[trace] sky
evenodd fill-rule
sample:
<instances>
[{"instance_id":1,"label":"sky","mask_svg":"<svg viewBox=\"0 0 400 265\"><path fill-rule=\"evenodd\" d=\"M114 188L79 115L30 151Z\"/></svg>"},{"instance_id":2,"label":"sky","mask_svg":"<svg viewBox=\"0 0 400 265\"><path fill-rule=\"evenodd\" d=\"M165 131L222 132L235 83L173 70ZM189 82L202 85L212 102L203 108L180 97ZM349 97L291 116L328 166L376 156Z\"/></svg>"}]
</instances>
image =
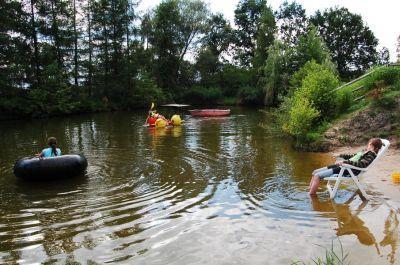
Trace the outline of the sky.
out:
<instances>
[{"instance_id":1,"label":"sky","mask_svg":"<svg viewBox=\"0 0 400 265\"><path fill-rule=\"evenodd\" d=\"M361 15L365 24L372 30L379 41L378 50L385 46L389 49L391 61L395 61L396 57L396 50L397 38L400 34L400 0L312 0L296 0L296 2L300 3L306 11L307 15L309 16L314 14L317 9L322 10L326 8L338 6L348 8L353 13ZM239 0L204 0L209 4L211 11L215 13L218 12L223 13L226 18L233 24L234 12L236 6ZM142 0L140 7L140 9L145 10L155 7L162 0ZM281 0L268 0L268 4L272 7L274 11L285 1Z\"/></svg>"}]
</instances>

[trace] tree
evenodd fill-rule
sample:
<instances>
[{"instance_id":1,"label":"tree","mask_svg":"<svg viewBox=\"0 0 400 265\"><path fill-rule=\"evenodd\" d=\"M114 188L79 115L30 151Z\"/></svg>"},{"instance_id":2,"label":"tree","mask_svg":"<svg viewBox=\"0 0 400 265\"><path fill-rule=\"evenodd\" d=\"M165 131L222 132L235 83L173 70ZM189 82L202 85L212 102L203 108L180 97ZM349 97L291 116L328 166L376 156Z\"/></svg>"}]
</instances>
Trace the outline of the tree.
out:
<instances>
[{"instance_id":1,"label":"tree","mask_svg":"<svg viewBox=\"0 0 400 265\"><path fill-rule=\"evenodd\" d=\"M183 60L189 49L194 49L200 41L200 35L204 32L208 15L208 10L204 2L197 0L170 0L162 2L158 5L154 12L154 17L152 21L152 32L149 40L156 57L156 68L155 75L159 86L168 91L169 94L172 95L172 91L177 85Z\"/></svg>"},{"instance_id":2,"label":"tree","mask_svg":"<svg viewBox=\"0 0 400 265\"><path fill-rule=\"evenodd\" d=\"M280 5L279 10L275 12L276 20L277 18L277 23L279 30L280 39L285 43L291 46L297 45L300 36L306 33L308 25L308 20L306 15L305 10L300 4L294 1L290 3L286 1Z\"/></svg>"},{"instance_id":3,"label":"tree","mask_svg":"<svg viewBox=\"0 0 400 265\"><path fill-rule=\"evenodd\" d=\"M74 37L70 21L71 13L70 7L66 1L38 0L37 2L39 18L39 29L42 36L51 42L46 42L48 51L47 52L48 57L45 59L50 60L45 64L49 64L52 60L56 61L58 67L57 69L64 78L59 81L67 82L67 68L66 61L70 59L69 51L74 49L72 48Z\"/></svg>"},{"instance_id":4,"label":"tree","mask_svg":"<svg viewBox=\"0 0 400 265\"><path fill-rule=\"evenodd\" d=\"M339 73L341 77L347 79L360 74L370 68L377 60L377 54L376 47L378 42L373 33L363 22L361 16L351 13L347 8L336 8L338 7L328 9L322 12L318 11L311 18L311 22L316 26L330 51L333 61L337 64Z\"/></svg>"},{"instance_id":5,"label":"tree","mask_svg":"<svg viewBox=\"0 0 400 265\"><path fill-rule=\"evenodd\" d=\"M299 37L298 43L295 49L296 50L295 55L295 64L297 64L295 67L296 71L306 63L312 60L316 61L316 63L321 64L328 60L330 61L331 59L329 51L324 42L322 38L319 36L315 27L311 26L307 33Z\"/></svg>"},{"instance_id":6,"label":"tree","mask_svg":"<svg viewBox=\"0 0 400 265\"><path fill-rule=\"evenodd\" d=\"M177 67L179 59L179 50L183 45L180 41L180 34L179 30L180 24L180 15L177 1L164 1L158 5L154 12L154 17L152 22L153 28L149 40L155 55L155 70L154 75L156 78L158 86L164 89L171 89L176 86L177 79L176 78Z\"/></svg>"},{"instance_id":7,"label":"tree","mask_svg":"<svg viewBox=\"0 0 400 265\"><path fill-rule=\"evenodd\" d=\"M399 62L400 64L400 34L397 39L397 50L396 48L397 54L397 62Z\"/></svg>"},{"instance_id":8,"label":"tree","mask_svg":"<svg viewBox=\"0 0 400 265\"><path fill-rule=\"evenodd\" d=\"M265 8L259 20L259 29L257 35L256 44L254 53L253 66L254 68L258 68L264 65L265 61L268 56L268 47L273 44L274 38L274 34L276 29L275 18L271 9L269 8Z\"/></svg>"},{"instance_id":9,"label":"tree","mask_svg":"<svg viewBox=\"0 0 400 265\"><path fill-rule=\"evenodd\" d=\"M217 76L220 72L222 68L222 64L220 60L221 54L227 51L229 47L232 42L232 29L229 24L225 19L222 14L215 14L210 17L207 22L207 27L206 31L209 32L202 38L202 46L198 55L196 59L196 69L200 75L200 83L205 86L210 86L217 85Z\"/></svg>"},{"instance_id":10,"label":"tree","mask_svg":"<svg viewBox=\"0 0 400 265\"><path fill-rule=\"evenodd\" d=\"M275 41L274 45L270 46L268 53L268 57L265 63L263 84L264 98L263 102L265 106L275 106L277 102L278 90L282 82L282 73L284 64L283 45L280 41Z\"/></svg>"},{"instance_id":11,"label":"tree","mask_svg":"<svg viewBox=\"0 0 400 265\"><path fill-rule=\"evenodd\" d=\"M204 46L206 46L211 51L213 55L219 57L221 53L226 52L233 40L232 29L229 23L223 16L224 15L220 14L215 14L210 17L207 22L206 33L202 41Z\"/></svg>"},{"instance_id":12,"label":"tree","mask_svg":"<svg viewBox=\"0 0 400 265\"><path fill-rule=\"evenodd\" d=\"M389 64L390 60L390 56L388 48L384 47L379 51L378 58L378 64L381 65L385 65Z\"/></svg>"},{"instance_id":13,"label":"tree","mask_svg":"<svg viewBox=\"0 0 400 265\"><path fill-rule=\"evenodd\" d=\"M199 34L204 33L207 25L207 20L209 15L209 11L207 7L203 1L199 0L181 0L177 3L179 3L180 16L181 20L180 31L180 40L183 45L179 51L179 58L177 71L179 71L179 68L189 48L193 44L198 44L200 41Z\"/></svg>"},{"instance_id":14,"label":"tree","mask_svg":"<svg viewBox=\"0 0 400 265\"><path fill-rule=\"evenodd\" d=\"M238 29L235 32L236 53L235 57L242 66L249 67L252 65L256 53L257 43L267 48L273 42L269 39L265 40L257 35L260 33L268 36L269 38L269 33L273 31L273 29L268 29L269 26L275 27L275 22L272 23L270 14L272 11L267 5L266 0L240 0L235 10L235 16L234 20Z\"/></svg>"},{"instance_id":15,"label":"tree","mask_svg":"<svg viewBox=\"0 0 400 265\"><path fill-rule=\"evenodd\" d=\"M76 0L74 0L72 1L73 9L73 26L74 44L74 82L75 86L78 86L78 40L77 21L76 16L77 12L76 7Z\"/></svg>"},{"instance_id":16,"label":"tree","mask_svg":"<svg viewBox=\"0 0 400 265\"><path fill-rule=\"evenodd\" d=\"M35 60L31 56L31 50L28 44L31 34L31 25L28 20L29 16L23 9L22 3L15 1L5 1L1 4L0 13L0 96L0 111L1 109L1 101L6 99L13 95L15 96L24 88L29 87L32 81L32 70L35 69Z\"/></svg>"},{"instance_id":17,"label":"tree","mask_svg":"<svg viewBox=\"0 0 400 265\"><path fill-rule=\"evenodd\" d=\"M93 72L94 68L93 63L93 46L94 48L92 30L93 21L92 23L93 17L92 10L93 0L88 0L86 5L83 9L85 14L86 22L86 32L87 38L83 42L83 54L88 58L82 62L83 66L82 71L86 72L85 82L86 87L87 85L87 93L88 97L92 97L93 83Z\"/></svg>"},{"instance_id":18,"label":"tree","mask_svg":"<svg viewBox=\"0 0 400 265\"><path fill-rule=\"evenodd\" d=\"M33 41L34 47L34 63L35 67L36 83L39 84L40 84L40 74L39 57L38 40L37 35L37 31L35 19L34 4L34 0L30 0L30 9L31 29L31 37Z\"/></svg>"}]
</instances>

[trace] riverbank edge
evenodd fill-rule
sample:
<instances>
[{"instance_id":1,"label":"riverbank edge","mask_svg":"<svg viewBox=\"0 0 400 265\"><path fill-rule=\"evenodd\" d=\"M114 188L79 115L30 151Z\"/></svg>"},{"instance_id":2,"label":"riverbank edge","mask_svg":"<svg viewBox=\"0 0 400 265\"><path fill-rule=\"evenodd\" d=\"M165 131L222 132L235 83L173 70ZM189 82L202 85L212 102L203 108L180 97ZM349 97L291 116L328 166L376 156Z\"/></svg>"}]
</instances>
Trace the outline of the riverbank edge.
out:
<instances>
[{"instance_id":1,"label":"riverbank edge","mask_svg":"<svg viewBox=\"0 0 400 265\"><path fill-rule=\"evenodd\" d=\"M29 114L25 115L17 113L0 113L0 121L24 120L28 120L45 119L56 117L64 117L80 115L86 114L105 113L110 113L130 111L144 111L145 115L149 111L148 107L126 108L122 108L104 107L106 108L97 109L90 111L91 110L86 111L66 112L54 113L50 114L30 115ZM233 104L224 104L215 104L216 108L228 107L251 108L257 109L261 106L251 106L244 104L239 103ZM190 107L195 108L208 108L210 105L189 105Z\"/></svg>"}]
</instances>

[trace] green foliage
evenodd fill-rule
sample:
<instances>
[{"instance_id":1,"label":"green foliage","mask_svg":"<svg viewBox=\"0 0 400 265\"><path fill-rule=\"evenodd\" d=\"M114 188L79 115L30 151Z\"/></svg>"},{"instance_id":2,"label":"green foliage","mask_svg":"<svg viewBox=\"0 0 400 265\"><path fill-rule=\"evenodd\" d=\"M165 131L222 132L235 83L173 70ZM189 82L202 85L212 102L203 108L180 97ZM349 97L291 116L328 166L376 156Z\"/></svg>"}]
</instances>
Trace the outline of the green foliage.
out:
<instances>
[{"instance_id":1,"label":"green foliage","mask_svg":"<svg viewBox=\"0 0 400 265\"><path fill-rule=\"evenodd\" d=\"M351 264L347 262L348 254L345 254L341 243L339 240L340 246L340 252L336 251L334 247L333 241L330 248L324 248L325 252L325 257L321 258L321 257L312 260L312 263L305 263L301 261L294 262L290 265L304 265L308 264L313 265L342 265Z\"/></svg>"},{"instance_id":2,"label":"green foliage","mask_svg":"<svg viewBox=\"0 0 400 265\"><path fill-rule=\"evenodd\" d=\"M236 97L225 97L223 100L223 105L226 106L233 106L238 104L237 99Z\"/></svg>"},{"instance_id":3,"label":"green foliage","mask_svg":"<svg viewBox=\"0 0 400 265\"><path fill-rule=\"evenodd\" d=\"M237 47L235 58L239 61L241 65L246 66L250 66L255 56L256 44L255 40L262 41L258 37L259 32L262 34L264 34L271 31L266 28L260 32L260 29L262 20L261 18L271 12L267 4L266 0L240 0L235 10L235 16L234 20L237 27L238 28L235 32L235 43ZM268 25L270 22L268 18ZM264 47L268 47L265 44Z\"/></svg>"},{"instance_id":4,"label":"green foliage","mask_svg":"<svg viewBox=\"0 0 400 265\"><path fill-rule=\"evenodd\" d=\"M363 82L365 89L370 90L377 87L382 86L389 86L394 85L399 82L400 82L400 67L383 67L376 70L370 75L365 78Z\"/></svg>"},{"instance_id":5,"label":"green foliage","mask_svg":"<svg viewBox=\"0 0 400 265\"><path fill-rule=\"evenodd\" d=\"M377 53L376 49L378 42L373 33L364 23L360 15L355 14L344 8L334 7L326 10L322 12L318 11L309 19L317 28L331 53L332 59L337 65L340 77L345 78L350 78L359 75L368 69L377 62Z\"/></svg>"},{"instance_id":6,"label":"green foliage","mask_svg":"<svg viewBox=\"0 0 400 265\"><path fill-rule=\"evenodd\" d=\"M332 90L338 86L339 82L336 76L333 75L329 70L323 70L318 72L312 72L307 75L302 82L301 88L295 93L295 97L303 97L309 99L318 111L320 111L322 117L330 118L334 116L336 112L336 93L332 93Z\"/></svg>"},{"instance_id":7,"label":"green foliage","mask_svg":"<svg viewBox=\"0 0 400 265\"><path fill-rule=\"evenodd\" d=\"M319 135L319 133L313 133L313 129L323 121L331 118L338 112L338 105L346 105L345 98L338 97L338 94L331 91L338 86L339 82L337 78L327 66L317 64L313 61L308 63L300 70L295 75L292 80L292 84L296 85L301 81L301 86L285 99L283 106L280 110L281 112L279 120L284 131L293 136L299 141L304 142L315 140Z\"/></svg>"},{"instance_id":8,"label":"green foliage","mask_svg":"<svg viewBox=\"0 0 400 265\"><path fill-rule=\"evenodd\" d=\"M327 49L323 40L318 34L316 28L313 26L311 26L307 33L299 37L298 43L296 47L296 51L295 60L300 67L306 63L313 60L319 64L328 63L332 64L332 68L334 67L331 61L329 50Z\"/></svg>"},{"instance_id":9,"label":"green foliage","mask_svg":"<svg viewBox=\"0 0 400 265\"><path fill-rule=\"evenodd\" d=\"M40 0L36 1L5 1L0 8L0 56L2 64L0 74L0 111L31 116L42 116L110 109L120 109L147 106L149 101L184 101L212 104L224 101L245 104L265 104L269 106L278 106L288 94L293 97L297 88L306 96L311 106L321 112L321 120L327 111L319 106L328 103L323 96L326 92L321 86L332 86L324 79L309 80L306 88L301 85L310 71L332 71L335 67L330 61L330 56L321 37L324 38L336 61L342 58L335 53L349 50L353 57L341 65L369 65L369 56L363 57L371 50L350 49L354 43L374 49L374 42L360 42L359 40L372 40L367 28L353 27L361 24L357 19L349 22L348 18L359 18L343 9L332 9L314 17L321 38L307 20L304 9L299 4L284 2L275 15L266 0L240 0L235 10L235 31L222 14L210 14L207 3L202 0L165 0L140 18L136 12L139 2L122 0L105 1L101 0L63 1ZM363 36L355 35L358 39L350 44L347 28L338 30L337 22L331 19L335 16L355 32L363 32ZM349 105L350 95L339 93L336 109L345 109ZM394 89L400 86L400 82L391 79L391 74L385 73L384 80ZM328 44L344 41L341 46L334 48ZM281 42L273 41L279 29ZM289 94L289 80L290 76L292 89ZM382 53L382 60L388 57ZM195 63L187 57L195 58ZM306 94L307 88L313 92Z\"/></svg>"},{"instance_id":10,"label":"green foliage","mask_svg":"<svg viewBox=\"0 0 400 265\"><path fill-rule=\"evenodd\" d=\"M268 47L273 44L274 38L274 34L276 29L275 18L271 9L266 7L263 11L261 16L258 21L259 25L256 37L256 44L254 53L253 66L254 68L258 68L262 66L267 58L268 54Z\"/></svg>"},{"instance_id":11,"label":"green foliage","mask_svg":"<svg viewBox=\"0 0 400 265\"><path fill-rule=\"evenodd\" d=\"M208 19L206 27L206 31L209 33L204 36L203 41L204 46L208 48L214 56L218 56L229 48L229 46L233 41L233 31L228 21L224 18L222 14L214 14Z\"/></svg>"},{"instance_id":12,"label":"green foliage","mask_svg":"<svg viewBox=\"0 0 400 265\"><path fill-rule=\"evenodd\" d=\"M192 104L203 104L207 101L207 104L215 104L222 100L222 91L220 88L216 87L210 87L210 88L198 86L194 86L190 88L189 88L183 93L182 100L183 100Z\"/></svg>"},{"instance_id":13,"label":"green foliage","mask_svg":"<svg viewBox=\"0 0 400 265\"><path fill-rule=\"evenodd\" d=\"M268 55L263 71L263 78L259 82L263 88L264 94L264 105L269 106L276 106L280 101L286 95L288 91L288 83L290 72L288 70L289 63L291 58L290 49L288 50L286 45L278 41L275 41L274 45L269 48Z\"/></svg>"},{"instance_id":14,"label":"green foliage","mask_svg":"<svg viewBox=\"0 0 400 265\"><path fill-rule=\"evenodd\" d=\"M239 92L239 95L242 101L242 103L247 104L259 104L262 97L262 91L258 88L255 86L245 86L241 88Z\"/></svg>"},{"instance_id":15,"label":"green foliage","mask_svg":"<svg viewBox=\"0 0 400 265\"><path fill-rule=\"evenodd\" d=\"M229 64L226 64L222 67L222 71L220 75L220 83L223 90L223 94L228 97L237 96L241 87L255 84L255 82L253 81L255 73L252 71L234 66Z\"/></svg>"},{"instance_id":16,"label":"green foliage","mask_svg":"<svg viewBox=\"0 0 400 265\"><path fill-rule=\"evenodd\" d=\"M289 94L289 83L293 90L301 86L302 81L308 72L326 69L334 73L336 72L336 68L332 61L323 41L318 35L315 28L311 27L307 33L300 36L296 46L290 47L284 43L276 42L268 50L269 55L266 61L263 71L264 75L261 81L265 93L264 104L268 106L273 106L278 104L280 99ZM291 75L291 81L288 80Z\"/></svg>"},{"instance_id":17,"label":"green foliage","mask_svg":"<svg viewBox=\"0 0 400 265\"><path fill-rule=\"evenodd\" d=\"M400 91L400 79L396 81L392 87L392 90L396 91Z\"/></svg>"},{"instance_id":18,"label":"green foliage","mask_svg":"<svg viewBox=\"0 0 400 265\"><path fill-rule=\"evenodd\" d=\"M394 91L394 92L387 93L378 97L374 98L372 101L372 106L375 108L386 110L392 110L396 108L398 104L396 99L399 98L400 98L400 94L398 91Z\"/></svg>"},{"instance_id":19,"label":"green foliage","mask_svg":"<svg viewBox=\"0 0 400 265\"><path fill-rule=\"evenodd\" d=\"M298 139L303 140L309 131L312 127L318 117L320 117L320 113L312 104L307 98L296 97L293 102L289 111L289 120L283 125L283 130L291 135L296 137Z\"/></svg>"},{"instance_id":20,"label":"green foliage","mask_svg":"<svg viewBox=\"0 0 400 265\"><path fill-rule=\"evenodd\" d=\"M306 33L308 22L305 9L298 3L294 1L292 2L285 1L280 5L279 9L276 13L276 18L278 22L279 28L279 33L284 43L292 46L296 46L299 40L299 37Z\"/></svg>"},{"instance_id":21,"label":"green foliage","mask_svg":"<svg viewBox=\"0 0 400 265\"><path fill-rule=\"evenodd\" d=\"M126 101L127 107L133 108L142 107L148 106L149 102L161 102L165 101L165 96L160 88L156 84L155 80L150 77L146 72L137 80L137 88L131 92L128 100Z\"/></svg>"},{"instance_id":22,"label":"green foliage","mask_svg":"<svg viewBox=\"0 0 400 265\"><path fill-rule=\"evenodd\" d=\"M298 71L293 74L289 82L292 89L295 89L301 87L303 81L306 76L310 73L317 73L321 71L329 71L333 73L335 73L335 69L334 65L330 62L328 61L324 61L323 65L318 63L314 60L310 61L306 62Z\"/></svg>"},{"instance_id":23,"label":"green foliage","mask_svg":"<svg viewBox=\"0 0 400 265\"><path fill-rule=\"evenodd\" d=\"M351 88L345 88L337 91L337 113L342 113L346 111L353 105L354 99L353 93Z\"/></svg>"}]
</instances>

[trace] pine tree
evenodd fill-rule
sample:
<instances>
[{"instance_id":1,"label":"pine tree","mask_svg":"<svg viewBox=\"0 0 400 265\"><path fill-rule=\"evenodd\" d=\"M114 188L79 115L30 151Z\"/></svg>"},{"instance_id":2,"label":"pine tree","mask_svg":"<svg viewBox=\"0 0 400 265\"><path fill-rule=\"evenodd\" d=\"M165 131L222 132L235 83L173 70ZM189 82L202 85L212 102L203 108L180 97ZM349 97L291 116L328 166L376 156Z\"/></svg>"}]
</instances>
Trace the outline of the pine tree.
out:
<instances>
[{"instance_id":1,"label":"pine tree","mask_svg":"<svg viewBox=\"0 0 400 265\"><path fill-rule=\"evenodd\" d=\"M400 63L400 34L397 39L397 50L396 48L397 54L397 62Z\"/></svg>"}]
</instances>

